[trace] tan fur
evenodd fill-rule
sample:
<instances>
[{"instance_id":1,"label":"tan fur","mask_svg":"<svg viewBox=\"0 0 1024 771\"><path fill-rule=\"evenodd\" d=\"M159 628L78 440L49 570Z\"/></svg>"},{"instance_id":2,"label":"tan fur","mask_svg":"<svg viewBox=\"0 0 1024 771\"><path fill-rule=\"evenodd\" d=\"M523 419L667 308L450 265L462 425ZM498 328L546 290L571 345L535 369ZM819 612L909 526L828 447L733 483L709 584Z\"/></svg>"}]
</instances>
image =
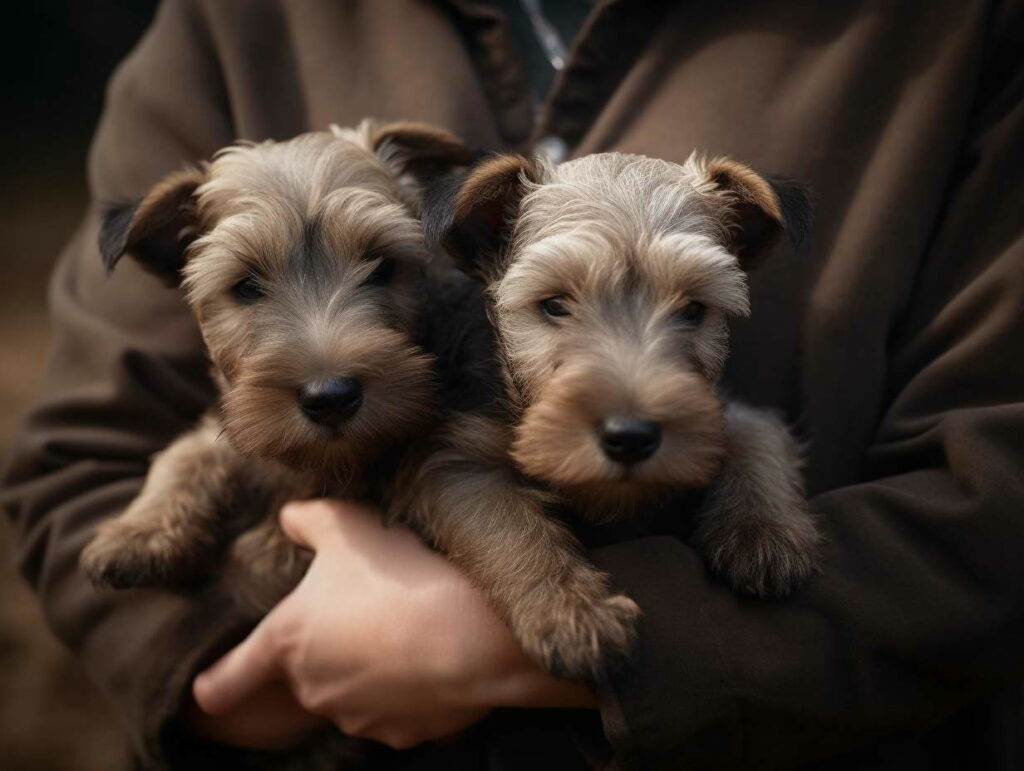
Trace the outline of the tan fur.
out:
<instances>
[{"instance_id":1,"label":"tan fur","mask_svg":"<svg viewBox=\"0 0 1024 771\"><path fill-rule=\"evenodd\" d=\"M770 185L749 168L723 158L707 162L695 155L683 166L644 157L612 153L585 157L556 167L517 156L492 158L468 174L438 217L443 236L465 269L484 280L507 393L506 421L477 417L450 428L439 450L403 480L404 506L437 543L482 585L527 652L548 670L579 679L601 679L610 665L628 653L639 609L626 597L611 593L605 578L586 562L573 535L551 515L553 506L599 523L628 515L679 490L711 487L710 504L702 516L698 539L712 567L740 590L756 594L784 593L809 574L815 565L817 534L801 492L798 455L783 425L754 410L724 404L716 385L728 353L728 318L749 313L746 277L736 250L738 235L749 236L745 250L774 235L769 228L737 234L752 219L743 206L759 207L756 216L783 225L781 208ZM660 427L660 442L654 454L635 464L617 461L603 448L600 428L609 417L648 422ZM706 309L698 322L680 316L695 302ZM551 297L559 300L557 316L543 311Z\"/></svg>"},{"instance_id":2,"label":"tan fur","mask_svg":"<svg viewBox=\"0 0 1024 771\"><path fill-rule=\"evenodd\" d=\"M433 176L435 172L449 169L454 165L470 165L474 160L474 155L447 131L425 123L410 121L400 121L384 124L368 121L361 127L367 134L367 142L384 164L402 184L403 189L412 193L406 197L408 204L418 209L421 190L420 178ZM343 130L334 128L336 134L343 135Z\"/></svg>"},{"instance_id":3,"label":"tan fur","mask_svg":"<svg viewBox=\"0 0 1024 771\"><path fill-rule=\"evenodd\" d=\"M275 605L298 584L308 567L313 554L290 541L278 525L277 518L272 516L264 519L254 527L246 531L230 544L219 579L219 587L233 598L238 606L253 617L258 618ZM274 502L268 509L275 511L288 501L314 497L320 490L296 487L293 478L286 484L276 488Z\"/></svg>"},{"instance_id":4,"label":"tan fur","mask_svg":"<svg viewBox=\"0 0 1024 771\"><path fill-rule=\"evenodd\" d=\"M473 169L460 189L454 201L454 217L460 218L466 215L470 210L492 201L506 202L523 181L537 181L539 176L535 162L522 156L512 155L503 155L489 159Z\"/></svg>"},{"instance_id":5,"label":"tan fur","mask_svg":"<svg viewBox=\"0 0 1024 771\"><path fill-rule=\"evenodd\" d=\"M314 476L290 471L278 465L239 455L232 446L221 438L219 426L213 416L206 416L195 430L187 432L154 458L141 493L122 515L103 523L80 557L83 569L96 580L115 586L143 583L173 584L189 580L210 566L229 530L233 511L249 509L248 518L255 522L264 511L275 510L289 499L307 497L315 493L319 485ZM259 583L266 579L251 563L247 571L250 582ZM275 602L285 592L277 592L272 598Z\"/></svg>"},{"instance_id":6,"label":"tan fur","mask_svg":"<svg viewBox=\"0 0 1024 771\"><path fill-rule=\"evenodd\" d=\"M511 456L523 471L583 505L583 514L599 522L672 490L716 485L700 538L714 568L738 588L756 594L784 593L810 573L816 558L816 530L808 514L799 480L799 456L783 425L748 408L731 405L727 422L716 384L728 352L727 318L749 313L745 273L734 253L737 201L782 227L783 217L776 194L763 177L742 164L721 157L706 162L695 154L682 166L650 158L611 153L589 156L554 168L541 166L540 184L523 180L519 216L499 275L492 280L493 314L514 399L520 409ZM594 426L607 415L622 415L657 422L663 431L656 456L634 467L613 463L601 452ZM538 303L551 296L565 297L569 316L552 320L538 311ZM698 325L681 324L673 315L694 299L707 307ZM758 231L755 236L771 239L775 233Z\"/></svg>"},{"instance_id":7,"label":"tan fur","mask_svg":"<svg viewBox=\"0 0 1024 771\"><path fill-rule=\"evenodd\" d=\"M427 257L417 221L399 199L399 182L367 146L328 133L313 133L285 142L233 148L221 152L209 168L209 179L197 192L200 217L217 221L190 249L183 282L214 363L228 385L223 397L223 425L234 446L246 454L279 459L292 466L341 469L356 456L373 456L375 446L421 429L430 416L433 399L429 358L413 343L419 282ZM365 406L338 436L305 422L295 405L294 393L305 383L317 377L351 375L363 378ZM268 294L261 302L242 306L230 296L230 288L249 273L259 274ZM384 256L399 265L386 289L365 285L366 279Z\"/></svg>"},{"instance_id":8,"label":"tan fur","mask_svg":"<svg viewBox=\"0 0 1024 771\"><path fill-rule=\"evenodd\" d=\"M587 562L570 530L548 516L545 508L557 499L540 489L524 487L507 463L508 430L498 422L474 415L453 422L435 441L440 447L423 462L413 464L396 480L394 508L462 569L486 592L493 606L509 624L527 654L550 671L569 677L599 680L612 659L626 655L633 640L633 622L640 614L633 600L609 592L607 577Z\"/></svg>"},{"instance_id":9,"label":"tan fur","mask_svg":"<svg viewBox=\"0 0 1024 771\"><path fill-rule=\"evenodd\" d=\"M738 589L756 596L785 594L797 583L816 571L822 540L804 495L799 448L782 421L772 413L733 402L726 408L727 463L712 489L694 538L714 571L724 576Z\"/></svg>"},{"instance_id":10,"label":"tan fur","mask_svg":"<svg viewBox=\"0 0 1024 771\"><path fill-rule=\"evenodd\" d=\"M136 242L148 236L162 226L173 221L180 216L182 207L192 207L191 198L196 189L207 179L204 172L196 168L188 167L170 174L153 187L140 203L134 216L131 228Z\"/></svg>"},{"instance_id":11,"label":"tan fur","mask_svg":"<svg viewBox=\"0 0 1024 771\"><path fill-rule=\"evenodd\" d=\"M271 606L299 577L306 563L277 529L276 511L285 500L327 494L360 498L368 493L367 467L425 431L438 415L438 397L431 359L417 341L424 268L428 258L416 214L423 174L469 161L469 153L446 131L416 123L380 124L368 120L356 128L306 134L289 141L240 144L222 151L202 169L172 174L154 188L138 206L123 239L124 250L155 272L166 272L177 249L182 283L205 341L221 396L217 409L154 460L143 491L123 515L104 524L81 560L94 579L119 586L184 581L210 570L228 540L245 531L232 546L222 570L223 587L257 614ZM340 376L359 379L363 402L356 413L336 428L310 421L299 406L298 394L306 384ZM239 298L233 288L248 277L256 277L263 296L250 302ZM396 267L383 284L369 279L385 259ZM186 244L175 237L183 227L191 234ZM112 265L120 254L105 255Z\"/></svg>"},{"instance_id":12,"label":"tan fur","mask_svg":"<svg viewBox=\"0 0 1024 771\"><path fill-rule=\"evenodd\" d=\"M634 371L627 356L620 367L602 367L599 361L590 366L560 367L517 424L511 456L525 474L546 482L583 505L590 521L603 522L630 514L637 505L651 502L677 488L692 489L708 486L718 472L725 452L722 434L721 403L710 394L702 376L676 372L661 374ZM610 462L594 440L594 425L607 414L636 415L662 423L665 428L663 446L654 458L633 468ZM624 375L632 387L620 387Z\"/></svg>"},{"instance_id":13,"label":"tan fur","mask_svg":"<svg viewBox=\"0 0 1024 771\"><path fill-rule=\"evenodd\" d=\"M546 171L543 184L526 187L507 270L490 284L496 326L522 415L517 427L513 456L526 473L560 489L573 498L597 495L603 505L617 500L624 510L673 488L705 487L717 471L725 450L721 407L713 386L727 355L726 319L748 312L746 280L734 257L713 239L721 233L705 199L679 166L650 159L612 154L591 156ZM656 421L663 427L662 447L652 460L628 469L605 459L593 426L602 418L612 414ZM552 295L565 298L571 314L565 318L546 318L537 305ZM676 315L693 300L708 306L699 327L680 322Z\"/></svg>"},{"instance_id":14,"label":"tan fur","mask_svg":"<svg viewBox=\"0 0 1024 771\"><path fill-rule=\"evenodd\" d=\"M764 178L745 165L725 157L716 157L704 163L704 173L722 189L727 191L741 201L752 204L777 222L781 222L783 217L776 195Z\"/></svg>"}]
</instances>

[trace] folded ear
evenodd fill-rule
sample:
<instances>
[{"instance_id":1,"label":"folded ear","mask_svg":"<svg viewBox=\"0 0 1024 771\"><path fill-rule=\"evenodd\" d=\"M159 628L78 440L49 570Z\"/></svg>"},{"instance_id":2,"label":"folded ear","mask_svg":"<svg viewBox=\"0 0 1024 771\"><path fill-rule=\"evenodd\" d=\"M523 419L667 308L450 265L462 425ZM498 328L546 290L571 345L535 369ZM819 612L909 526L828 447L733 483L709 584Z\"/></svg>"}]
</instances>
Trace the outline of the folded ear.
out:
<instances>
[{"instance_id":1,"label":"folded ear","mask_svg":"<svg viewBox=\"0 0 1024 771\"><path fill-rule=\"evenodd\" d=\"M195 189L205 181L205 173L192 167L169 175L159 183L139 202L109 207L103 216L99 240L100 252L106 269L111 272L122 256L128 254L148 270L173 285L178 285L185 260L185 250L200 235L194 199Z\"/></svg>"},{"instance_id":2,"label":"folded ear","mask_svg":"<svg viewBox=\"0 0 1024 771\"><path fill-rule=\"evenodd\" d=\"M783 234L787 235L794 249L799 249L810 230L812 215L811 200L806 189L794 182L780 178L764 176L745 165L727 158L716 158L705 163L703 172L721 204L721 217L727 228L727 248L739 258L745 269L769 252Z\"/></svg>"},{"instance_id":3,"label":"folded ear","mask_svg":"<svg viewBox=\"0 0 1024 771\"><path fill-rule=\"evenodd\" d=\"M462 271L478 277L487 278L493 274L510 236L523 197L531 186L542 183L543 169L535 160L510 154L491 157L468 171L449 179L445 183L427 191L422 204L422 221L428 244L445 246Z\"/></svg>"},{"instance_id":4,"label":"folded ear","mask_svg":"<svg viewBox=\"0 0 1024 771\"><path fill-rule=\"evenodd\" d=\"M401 121L381 124L370 124L370 143L373 150L385 165L399 178L410 178L422 190L453 171L469 166L476 160L476 156L453 134L441 128L420 122Z\"/></svg>"}]
</instances>

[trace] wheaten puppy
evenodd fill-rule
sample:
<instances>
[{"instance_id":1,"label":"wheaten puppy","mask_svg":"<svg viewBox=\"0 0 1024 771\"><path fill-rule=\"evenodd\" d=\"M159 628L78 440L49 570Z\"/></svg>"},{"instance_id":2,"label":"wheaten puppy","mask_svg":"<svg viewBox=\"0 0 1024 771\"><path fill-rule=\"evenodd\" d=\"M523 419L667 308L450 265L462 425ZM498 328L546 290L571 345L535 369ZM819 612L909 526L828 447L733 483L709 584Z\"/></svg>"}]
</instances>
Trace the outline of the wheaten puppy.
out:
<instances>
[{"instance_id":1,"label":"wheaten puppy","mask_svg":"<svg viewBox=\"0 0 1024 771\"><path fill-rule=\"evenodd\" d=\"M772 415L726 401L716 387L727 355L728 318L748 314L746 271L785 231L798 243L808 225L808 200L797 188L769 180L733 160L691 158L685 165L615 153L590 156L554 167L518 156L495 156L436 190L424 203L424 225L485 287L494 340L495 378L504 384L502 396L485 407L456 414L435 441L433 455L410 469L398 492L402 511L486 590L529 654L553 672L581 678L600 678L607 665L629 649L638 608L630 599L609 589L607 578L587 561L567 522L603 523L644 515L689 490L707 489L706 503L700 511L680 503L669 519L699 518L692 537L714 570L739 590L757 595L785 593L813 572L819 535L803 497L798 450L782 423Z\"/></svg>"},{"instance_id":2,"label":"wheaten puppy","mask_svg":"<svg viewBox=\"0 0 1024 771\"><path fill-rule=\"evenodd\" d=\"M440 129L418 123L365 123L357 128L305 134L289 141L239 145L224 149L209 163L170 175L137 204L110 209L102 230L101 252L111 270L125 253L172 284L182 284L206 345L221 399L199 424L155 457L141 493L121 516L103 523L82 556L83 567L96 581L117 587L179 583L209 577L216 566L232 594L258 614L272 605L300 577L306 562L278 531L276 512L285 500L323 495L378 501L406 443L428 430L438 416L438 391L432 357L425 349L424 270L428 258L417 214L421 187L427 180L473 160L456 138Z\"/></svg>"}]
</instances>

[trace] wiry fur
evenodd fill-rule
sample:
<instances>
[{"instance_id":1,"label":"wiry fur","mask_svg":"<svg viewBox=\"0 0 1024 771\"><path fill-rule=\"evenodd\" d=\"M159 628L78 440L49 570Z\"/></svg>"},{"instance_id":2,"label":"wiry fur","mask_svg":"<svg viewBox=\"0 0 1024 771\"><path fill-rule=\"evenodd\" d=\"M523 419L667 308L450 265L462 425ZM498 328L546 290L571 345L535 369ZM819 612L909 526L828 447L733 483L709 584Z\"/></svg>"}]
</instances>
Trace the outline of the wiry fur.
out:
<instances>
[{"instance_id":1,"label":"wiry fur","mask_svg":"<svg viewBox=\"0 0 1024 771\"><path fill-rule=\"evenodd\" d=\"M684 166L619 154L593 156L555 168L514 156L492 158L423 200L426 232L442 236L463 268L481 278L487 292L481 308L471 291L431 300L422 294L423 244L413 216L420 183L406 187L401 181L465 159L427 132L412 142L407 124L387 138L374 126L225 151L205 171L201 185L188 173L134 210L125 239L107 238L117 248L158 256L150 268L180 270L224 394L211 422L159 456L141 499L161 513L130 511L104 528L82 561L97 578L126 583L166 580L168 561L188 575L192 565L166 544L168 531L215 548L237 534L222 580L257 606L281 595L305 565L271 522L226 525L208 512L231 510L230 488L260 491L269 512L283 499L321 492L386 500L388 517L405 520L470 574L537 663L560 675L595 680L630 650L639 609L586 560L571 528L556 515L574 514L596 524L632 516L682 490L713 488L696 536L711 565L741 590L757 593L785 592L811 571L817 535L801 494L796 451L780 423L722 401L715 387L727 355L727 318L748 313L745 265L789 226L785 199L764 179L735 163L694 157ZM366 384L367 404L339 433L307 424L296 409L293 396L302 383L326 374L356 376ZM594 427L609 417L641 418L661 426L662 444L650 459L628 465L608 459ZM449 419L423 444L406 441L423 432L438 404L430 365L415 333L423 299L432 304L433 335L459 372L443 374ZM207 463L218 465L202 503L186 500L166 481ZM259 275L266 294L258 305L240 306L229 290L249 274ZM398 267L384 289L366 282L385 255ZM543 299L562 297L565 317L548 318L539 309ZM105 540L106 529L133 547L120 556ZM694 302L707 308L699 322L679 317ZM413 164L411 148L433 148L430 163ZM402 458L396 479L374 459ZM180 266L165 259L175 244L186 252ZM251 474L272 466L282 475Z\"/></svg>"},{"instance_id":2,"label":"wiry fur","mask_svg":"<svg viewBox=\"0 0 1024 771\"><path fill-rule=\"evenodd\" d=\"M286 142L245 143L222 150L209 164L170 175L139 202L108 218L100 246L110 269L125 252L170 282L180 281L204 338L221 393L215 410L155 458L142 493L121 516L104 523L82 556L82 565L95 580L116 586L175 583L206 577L219 564L223 587L258 616L294 585L307 561L276 528L276 511L285 500L324 494L378 500L402 446L426 431L437 418L439 398L432 356L424 349L426 324L422 316L427 255L417 217L419 191L430 175L469 163L473 157L446 131L417 123L379 124L368 121L356 128L306 134ZM309 382L338 377L356 377L362 385L362 407L337 428L312 422L302 412L296 395ZM232 291L246 278L255 276L263 296L251 302ZM382 281L371 279L385 259L393 267ZM218 559L229 542L228 559Z\"/></svg>"},{"instance_id":3,"label":"wiry fur","mask_svg":"<svg viewBox=\"0 0 1024 771\"><path fill-rule=\"evenodd\" d=\"M811 575L815 570L820 536L804 500L799 448L781 420L772 413L734 402L726 406L726 463L709 491L709 501L701 513L693 539L703 553L713 571L724 576L740 591L756 596L769 596L787 593L800 578Z\"/></svg>"},{"instance_id":4,"label":"wiry fur","mask_svg":"<svg viewBox=\"0 0 1024 771\"><path fill-rule=\"evenodd\" d=\"M505 619L529 656L554 673L574 678L598 679L612 659L628 651L632 640L632 622L640 613L631 599L610 593L607 577L587 563L571 530L545 513L559 498L541 487L526 485L507 460L510 437L503 423L481 415L465 414L452 420L434 440L430 456L408 464L396 481L392 512L416 526L432 543L458 565L485 591L497 612Z\"/></svg>"},{"instance_id":5,"label":"wiry fur","mask_svg":"<svg viewBox=\"0 0 1024 771\"><path fill-rule=\"evenodd\" d=\"M329 494L381 503L386 483L407 445L428 430L439 414L439 390L425 317L427 254L417 216L420 191L430 177L469 163L473 157L446 131L422 124L365 122L357 128L307 134L286 142L248 143L222 150L210 164L169 175L140 202L110 211L101 236L101 254L110 270L126 252L169 283L181 283L205 341L221 396L217 405L199 424L154 458L141 493L123 514L102 524L80 561L93 580L116 587L177 584L214 577L215 589L257 619L293 588L308 566L308 555L289 541L278 526L277 511L286 500ZM357 378L363 389L360 409L335 428L311 421L301 411L297 394L308 382L341 377ZM308 749L284 755L275 767L306 770L368 767L378 749L330 730ZM257 300L240 297L234 289L248 277L256 277L262 294ZM394 267L380 275L383 261Z\"/></svg>"},{"instance_id":6,"label":"wiry fur","mask_svg":"<svg viewBox=\"0 0 1024 771\"><path fill-rule=\"evenodd\" d=\"M497 362L505 385L504 398L484 412L458 418L438 440L434 455L401 482L406 512L484 587L529 654L552 671L580 678L598 678L629 649L638 609L629 598L611 592L606 577L587 562L572 532L550 515L557 509L597 524L628 517L683 490L711 487L709 507L701 515L697 539L712 567L740 590L758 595L788 591L813 570L818 535L803 497L796 448L781 423L749 408L725 404L715 387L728 353L728 318L749 312L745 265L765 252L800 213L785 210L807 203L797 195L784 200L766 179L733 160L692 157L682 166L649 158L612 153L586 157L556 167L514 155L491 158L424 199L425 232L449 246L461 266L485 284ZM611 416L642 420L660 425L661 442L655 454L641 463L617 463L602 449L597 425ZM564 312L555 317L542 311L544 300L555 297ZM694 302L705 308L698 322L679 315Z\"/></svg>"}]
</instances>

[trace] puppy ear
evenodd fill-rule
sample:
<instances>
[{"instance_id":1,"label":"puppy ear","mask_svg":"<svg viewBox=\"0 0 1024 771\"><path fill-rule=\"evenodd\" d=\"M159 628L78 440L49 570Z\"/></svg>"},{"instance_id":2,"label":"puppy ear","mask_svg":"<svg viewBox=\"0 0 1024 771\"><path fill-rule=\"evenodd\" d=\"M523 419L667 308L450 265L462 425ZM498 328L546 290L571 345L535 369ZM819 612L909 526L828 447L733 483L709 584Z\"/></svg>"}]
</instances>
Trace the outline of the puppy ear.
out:
<instances>
[{"instance_id":1,"label":"puppy ear","mask_svg":"<svg viewBox=\"0 0 1024 771\"><path fill-rule=\"evenodd\" d=\"M422 221L428 244L445 246L463 272L485 278L494 271L495 263L511 235L520 204L530 185L542 183L543 169L536 161L519 155L498 155L426 192L422 207Z\"/></svg>"},{"instance_id":2,"label":"puppy ear","mask_svg":"<svg viewBox=\"0 0 1024 771\"><path fill-rule=\"evenodd\" d=\"M763 176L747 166L727 158L717 158L705 163L704 174L722 203L722 219L727 228L727 248L738 257L745 269L769 253L784 232L795 250L799 249L809 232L812 218L812 208L808 191L797 183L780 178Z\"/></svg>"},{"instance_id":3,"label":"puppy ear","mask_svg":"<svg viewBox=\"0 0 1024 771\"><path fill-rule=\"evenodd\" d=\"M199 236L198 220L193 196L195 191L205 180L205 174L198 169L191 168L171 174L159 183L140 202L110 207L103 215L99 240L100 252L106 269L111 272L122 256L128 253L145 268L172 285L178 285L185 260L185 249Z\"/></svg>"},{"instance_id":4,"label":"puppy ear","mask_svg":"<svg viewBox=\"0 0 1024 771\"><path fill-rule=\"evenodd\" d=\"M471 165L477 157L453 134L441 128L420 122L402 121L380 124L370 124L370 145L382 162L400 178L410 178L419 189L423 189L456 170Z\"/></svg>"}]
</instances>

